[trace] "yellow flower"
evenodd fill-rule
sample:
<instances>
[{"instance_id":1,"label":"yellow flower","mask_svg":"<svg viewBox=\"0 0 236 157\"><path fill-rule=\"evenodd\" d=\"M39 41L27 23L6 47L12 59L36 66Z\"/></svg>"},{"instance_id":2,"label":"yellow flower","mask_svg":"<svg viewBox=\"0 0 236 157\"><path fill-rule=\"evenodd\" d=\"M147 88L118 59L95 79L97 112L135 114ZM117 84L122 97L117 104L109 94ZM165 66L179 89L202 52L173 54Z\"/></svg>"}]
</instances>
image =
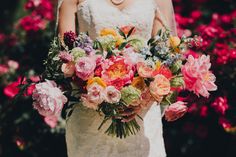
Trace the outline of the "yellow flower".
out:
<instances>
[{"instance_id":1,"label":"yellow flower","mask_svg":"<svg viewBox=\"0 0 236 157\"><path fill-rule=\"evenodd\" d=\"M87 86L92 85L90 84L96 83L105 88L106 87L106 83L99 77L94 77L90 79L87 81Z\"/></svg>"},{"instance_id":2,"label":"yellow flower","mask_svg":"<svg viewBox=\"0 0 236 157\"><path fill-rule=\"evenodd\" d=\"M181 42L180 38L176 36L171 36L169 40L170 44L173 48L175 48L179 46Z\"/></svg>"},{"instance_id":3,"label":"yellow flower","mask_svg":"<svg viewBox=\"0 0 236 157\"><path fill-rule=\"evenodd\" d=\"M145 89L146 85L143 78L139 77L135 77L132 82L131 85L136 88L142 91L143 90Z\"/></svg>"},{"instance_id":4,"label":"yellow flower","mask_svg":"<svg viewBox=\"0 0 236 157\"><path fill-rule=\"evenodd\" d=\"M124 41L123 37L119 35L118 35L115 37L116 41L116 46L117 46L121 45Z\"/></svg>"},{"instance_id":5,"label":"yellow flower","mask_svg":"<svg viewBox=\"0 0 236 157\"><path fill-rule=\"evenodd\" d=\"M162 63L160 62L162 61L157 61L156 64L156 70L159 70L160 68Z\"/></svg>"},{"instance_id":6,"label":"yellow flower","mask_svg":"<svg viewBox=\"0 0 236 157\"><path fill-rule=\"evenodd\" d=\"M100 36L104 36L111 35L114 37L118 36L117 35L117 34L116 30L115 30L111 28L105 28L100 31Z\"/></svg>"}]
</instances>

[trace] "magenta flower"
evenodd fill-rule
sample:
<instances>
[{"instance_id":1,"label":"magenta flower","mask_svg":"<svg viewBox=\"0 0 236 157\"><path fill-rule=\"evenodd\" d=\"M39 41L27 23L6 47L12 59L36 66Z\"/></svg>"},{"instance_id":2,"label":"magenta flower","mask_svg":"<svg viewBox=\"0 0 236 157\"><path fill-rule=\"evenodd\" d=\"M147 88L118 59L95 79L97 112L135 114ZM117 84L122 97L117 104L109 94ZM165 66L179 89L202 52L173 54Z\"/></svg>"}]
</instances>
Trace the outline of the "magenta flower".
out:
<instances>
[{"instance_id":1,"label":"magenta flower","mask_svg":"<svg viewBox=\"0 0 236 157\"><path fill-rule=\"evenodd\" d=\"M216 79L214 74L210 71L209 70L211 66L210 59L210 57L208 56L202 55L202 56L198 58L194 58L191 54L187 59L187 63L182 67L182 73L184 77L185 84L185 88L190 91L193 91L197 96L201 95L205 97L209 97L209 95L210 95L208 91L213 91L217 90L217 87L214 82L215 82Z\"/></svg>"}]
</instances>

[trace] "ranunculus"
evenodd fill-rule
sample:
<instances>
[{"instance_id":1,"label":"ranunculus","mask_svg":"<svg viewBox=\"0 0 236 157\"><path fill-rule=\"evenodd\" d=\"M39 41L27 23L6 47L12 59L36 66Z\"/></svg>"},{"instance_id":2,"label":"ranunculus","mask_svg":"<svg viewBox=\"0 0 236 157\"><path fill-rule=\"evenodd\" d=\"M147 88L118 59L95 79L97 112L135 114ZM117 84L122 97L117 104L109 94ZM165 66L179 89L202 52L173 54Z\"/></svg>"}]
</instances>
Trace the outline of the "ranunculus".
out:
<instances>
[{"instance_id":1,"label":"ranunculus","mask_svg":"<svg viewBox=\"0 0 236 157\"><path fill-rule=\"evenodd\" d=\"M153 75L154 69L151 67L147 65L143 62L139 62L138 64L137 62L137 70L140 77L149 78L151 78Z\"/></svg>"},{"instance_id":2,"label":"ranunculus","mask_svg":"<svg viewBox=\"0 0 236 157\"><path fill-rule=\"evenodd\" d=\"M113 86L108 86L107 88L106 86L104 97L105 95L105 101L109 103L117 103L119 102L121 98L121 94L119 90L118 90Z\"/></svg>"},{"instance_id":3,"label":"ranunculus","mask_svg":"<svg viewBox=\"0 0 236 157\"><path fill-rule=\"evenodd\" d=\"M56 116L48 116L44 117L44 122L49 126L52 128L55 128L57 125L58 121L58 117Z\"/></svg>"},{"instance_id":4,"label":"ranunculus","mask_svg":"<svg viewBox=\"0 0 236 157\"><path fill-rule=\"evenodd\" d=\"M183 102L179 101L175 103L170 105L170 106L165 109L165 119L168 121L174 121L180 118L186 113L188 109L185 102Z\"/></svg>"},{"instance_id":5,"label":"ranunculus","mask_svg":"<svg viewBox=\"0 0 236 157\"><path fill-rule=\"evenodd\" d=\"M130 105L138 105L140 104L135 102L138 102L141 98L141 91L138 89L130 85L130 86L125 87L121 89L121 99L125 102L127 106Z\"/></svg>"},{"instance_id":6,"label":"ranunculus","mask_svg":"<svg viewBox=\"0 0 236 157\"><path fill-rule=\"evenodd\" d=\"M91 85L87 87L87 92L88 90L87 94L85 94L81 96L82 102L83 105L89 108L96 110L99 104L101 104L104 100L104 87L103 87L96 83L95 83L91 84Z\"/></svg>"},{"instance_id":7,"label":"ranunculus","mask_svg":"<svg viewBox=\"0 0 236 157\"><path fill-rule=\"evenodd\" d=\"M164 76L160 74L159 74L155 76L154 81L153 80L150 84L150 92L152 95L156 100L156 101L161 102L164 96L169 94L170 90L170 81Z\"/></svg>"},{"instance_id":8,"label":"ranunculus","mask_svg":"<svg viewBox=\"0 0 236 157\"><path fill-rule=\"evenodd\" d=\"M209 97L209 92L207 91L213 91L217 90L217 87L214 82L215 82L215 78L216 79L214 75L210 70L209 72L210 66L211 68L210 57L208 56L202 55L202 56L198 58L194 58L191 54L187 59L187 63L182 67L182 73L184 77L185 86L189 91L193 91L197 96L201 95L205 97Z\"/></svg>"},{"instance_id":9,"label":"ranunculus","mask_svg":"<svg viewBox=\"0 0 236 157\"><path fill-rule=\"evenodd\" d=\"M106 60L102 63L102 74L101 78L105 81L107 85L114 86L118 89L121 89L123 86L128 84L131 83L134 76L134 68L132 64L133 63L128 62L124 57L120 56L114 56Z\"/></svg>"},{"instance_id":10,"label":"ranunculus","mask_svg":"<svg viewBox=\"0 0 236 157\"><path fill-rule=\"evenodd\" d=\"M74 62L69 62L67 63L63 63L61 69L64 74L65 77L72 77L74 74L75 70L75 66Z\"/></svg>"},{"instance_id":11,"label":"ranunculus","mask_svg":"<svg viewBox=\"0 0 236 157\"><path fill-rule=\"evenodd\" d=\"M85 81L89 79L89 78L93 76L95 68L96 68L96 63L93 58L86 57L82 57L78 59L75 65L75 69L77 77L78 77Z\"/></svg>"},{"instance_id":12,"label":"ranunculus","mask_svg":"<svg viewBox=\"0 0 236 157\"><path fill-rule=\"evenodd\" d=\"M34 99L33 105L36 110L38 110L39 114L40 114L43 116L56 116L60 114L62 109L64 105L67 101L67 98L63 95L62 91L58 88L56 83L53 81L46 80L46 81L35 85L35 88L32 95L33 101Z\"/></svg>"}]
</instances>

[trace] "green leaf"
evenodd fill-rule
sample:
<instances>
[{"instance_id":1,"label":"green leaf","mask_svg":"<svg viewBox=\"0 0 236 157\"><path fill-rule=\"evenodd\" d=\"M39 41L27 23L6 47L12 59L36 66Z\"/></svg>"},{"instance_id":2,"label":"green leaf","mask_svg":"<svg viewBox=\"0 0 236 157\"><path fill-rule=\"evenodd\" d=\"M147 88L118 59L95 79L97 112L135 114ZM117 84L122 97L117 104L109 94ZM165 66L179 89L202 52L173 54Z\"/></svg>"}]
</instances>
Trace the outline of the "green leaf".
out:
<instances>
[{"instance_id":1,"label":"green leaf","mask_svg":"<svg viewBox=\"0 0 236 157\"><path fill-rule=\"evenodd\" d=\"M133 32L135 28L136 27L132 27L128 33L127 38L129 38L129 37Z\"/></svg>"},{"instance_id":2,"label":"green leaf","mask_svg":"<svg viewBox=\"0 0 236 157\"><path fill-rule=\"evenodd\" d=\"M127 38L124 32L118 27L117 27L119 34L126 39L127 39Z\"/></svg>"},{"instance_id":3,"label":"green leaf","mask_svg":"<svg viewBox=\"0 0 236 157\"><path fill-rule=\"evenodd\" d=\"M179 60L173 64L170 69L174 75L175 74L178 73L182 66L182 62L183 61Z\"/></svg>"},{"instance_id":4,"label":"green leaf","mask_svg":"<svg viewBox=\"0 0 236 157\"><path fill-rule=\"evenodd\" d=\"M118 50L122 50L128 43L129 42L123 42L118 48Z\"/></svg>"}]
</instances>

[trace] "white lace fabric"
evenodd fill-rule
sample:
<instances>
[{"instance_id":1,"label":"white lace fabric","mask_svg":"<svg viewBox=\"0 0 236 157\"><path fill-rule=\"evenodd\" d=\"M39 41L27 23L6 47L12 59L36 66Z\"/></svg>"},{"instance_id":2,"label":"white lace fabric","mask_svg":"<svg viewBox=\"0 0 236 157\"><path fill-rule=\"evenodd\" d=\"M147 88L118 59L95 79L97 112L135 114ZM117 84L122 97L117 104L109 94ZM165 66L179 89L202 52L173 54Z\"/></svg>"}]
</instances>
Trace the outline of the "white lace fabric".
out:
<instances>
[{"instance_id":1,"label":"white lace fabric","mask_svg":"<svg viewBox=\"0 0 236 157\"><path fill-rule=\"evenodd\" d=\"M105 129L108 128L108 121L101 131L97 130L103 119L96 111L86 108L80 105L76 107L71 116L67 121L66 132L66 137L68 156L71 157L166 157L163 137L162 132L162 126L160 106L154 103L142 113L143 121L137 118L138 122L141 127L141 129L136 135L127 137L126 139L121 139L104 134ZM79 32L88 32L93 39L96 38L99 32L103 28L120 27L130 25L134 26L137 30L136 34L137 34L145 39L149 39L151 35L155 13L157 8L155 0L136 0L129 6L121 10L110 4L105 0L85 0L78 5L78 14Z\"/></svg>"}]
</instances>

